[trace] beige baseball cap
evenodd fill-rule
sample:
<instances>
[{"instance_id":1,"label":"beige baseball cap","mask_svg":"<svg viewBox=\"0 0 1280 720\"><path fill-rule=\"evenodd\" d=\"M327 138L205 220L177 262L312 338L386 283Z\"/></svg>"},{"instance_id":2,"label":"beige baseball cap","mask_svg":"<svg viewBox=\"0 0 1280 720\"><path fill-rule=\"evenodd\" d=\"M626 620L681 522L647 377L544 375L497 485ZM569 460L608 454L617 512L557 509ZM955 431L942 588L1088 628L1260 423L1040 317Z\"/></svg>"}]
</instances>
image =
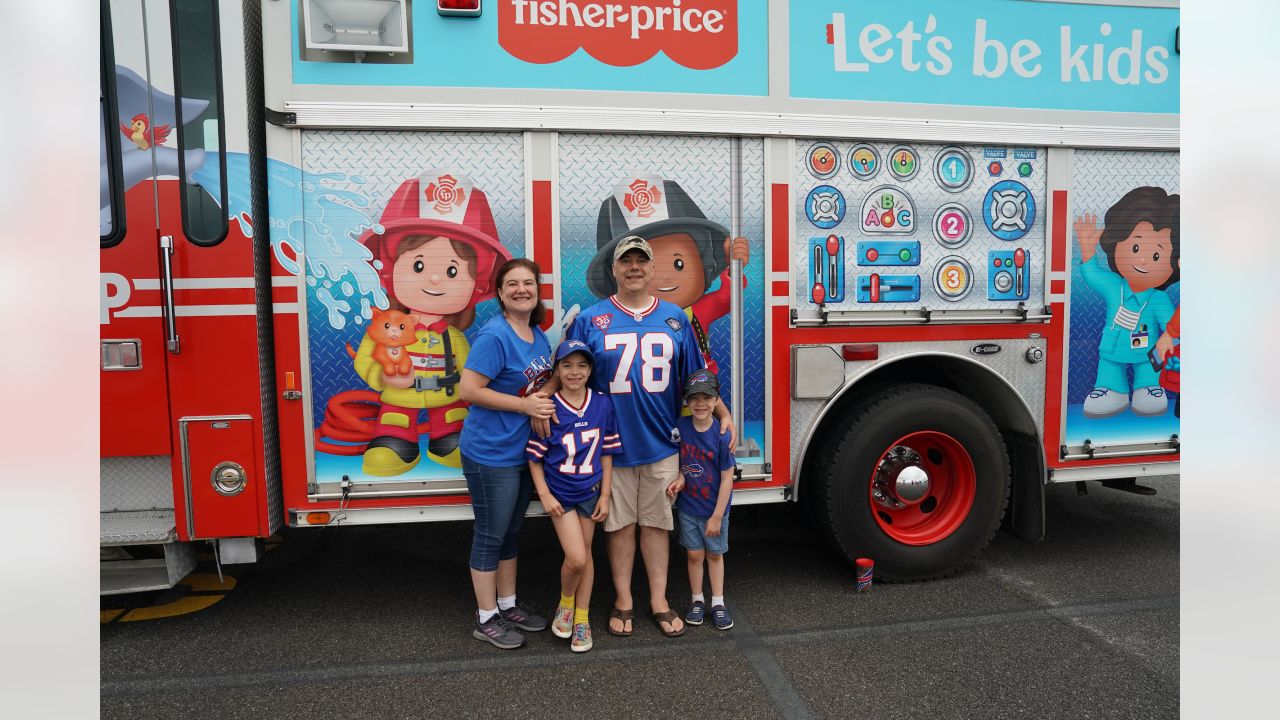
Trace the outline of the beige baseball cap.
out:
<instances>
[{"instance_id":1,"label":"beige baseball cap","mask_svg":"<svg viewBox=\"0 0 1280 720\"><path fill-rule=\"evenodd\" d=\"M638 250L644 253L647 258L653 260L653 252L651 247L647 240L637 235L630 235L619 240L613 252L613 259L615 263L627 252L631 250Z\"/></svg>"}]
</instances>

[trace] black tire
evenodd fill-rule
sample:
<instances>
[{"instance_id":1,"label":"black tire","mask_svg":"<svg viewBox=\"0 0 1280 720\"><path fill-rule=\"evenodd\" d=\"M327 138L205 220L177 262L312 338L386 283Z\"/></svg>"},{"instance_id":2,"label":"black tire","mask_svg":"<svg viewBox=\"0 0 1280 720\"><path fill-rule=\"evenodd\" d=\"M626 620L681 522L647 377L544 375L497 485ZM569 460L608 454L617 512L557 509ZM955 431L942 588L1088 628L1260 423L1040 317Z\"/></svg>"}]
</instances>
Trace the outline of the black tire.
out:
<instances>
[{"instance_id":1,"label":"black tire","mask_svg":"<svg viewBox=\"0 0 1280 720\"><path fill-rule=\"evenodd\" d=\"M952 390L924 384L903 384L876 391L853 407L827 437L814 439L820 445L813 475L804 490L810 493L811 510L823 533L850 562L860 556L874 559L876 579L902 582L932 579L951 575L971 563L993 538L1007 506L1010 487L1010 462L1001 434L987 413L974 402ZM887 533L873 515L878 509L870 496L871 478L884 452L898 440L921 430L944 433L955 440L972 461L974 485L972 506L957 527L944 537L925 545L904 544Z\"/></svg>"}]
</instances>

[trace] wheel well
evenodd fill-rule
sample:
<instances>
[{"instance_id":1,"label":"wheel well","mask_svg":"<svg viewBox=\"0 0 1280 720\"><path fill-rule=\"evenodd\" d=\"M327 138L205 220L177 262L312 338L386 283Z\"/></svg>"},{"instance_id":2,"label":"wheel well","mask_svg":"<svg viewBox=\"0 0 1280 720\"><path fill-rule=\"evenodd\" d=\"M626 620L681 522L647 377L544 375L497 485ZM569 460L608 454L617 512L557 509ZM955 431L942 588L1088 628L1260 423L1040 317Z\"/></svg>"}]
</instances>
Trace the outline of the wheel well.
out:
<instances>
[{"instance_id":1,"label":"wheel well","mask_svg":"<svg viewBox=\"0 0 1280 720\"><path fill-rule=\"evenodd\" d=\"M797 497L803 499L803 478L813 476L819 444L811 439L826 436L832 427L844 421L851 409L871 394L887 386L903 383L925 383L949 389L964 395L986 411L1004 437L1010 453L1013 486L1004 528L1024 540L1037 541L1043 536L1043 486L1046 469L1040 430L1025 403L1005 380L984 365L955 355L932 354L904 357L878 367L844 387L825 412L805 449L796 486Z\"/></svg>"}]
</instances>

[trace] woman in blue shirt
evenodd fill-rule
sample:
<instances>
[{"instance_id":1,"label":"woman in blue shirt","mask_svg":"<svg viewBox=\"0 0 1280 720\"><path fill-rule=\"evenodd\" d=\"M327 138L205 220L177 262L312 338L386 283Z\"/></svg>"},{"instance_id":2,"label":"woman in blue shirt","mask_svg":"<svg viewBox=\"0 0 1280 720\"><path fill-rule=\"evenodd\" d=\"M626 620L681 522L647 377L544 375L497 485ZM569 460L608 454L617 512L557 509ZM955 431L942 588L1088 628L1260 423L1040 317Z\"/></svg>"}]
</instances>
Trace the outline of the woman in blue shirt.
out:
<instances>
[{"instance_id":1,"label":"woman in blue shirt","mask_svg":"<svg viewBox=\"0 0 1280 720\"><path fill-rule=\"evenodd\" d=\"M539 325L546 313L540 298L538 265L527 259L513 259L504 264L496 275L495 284L502 313L488 321L475 337L459 383L461 398L471 405L460 439L463 468L471 498L475 521L470 563L472 581L478 609L473 636L502 649L516 649L526 641L517 630L542 631L548 622L516 599L517 537L532 495L532 483L524 453L530 418L549 418L554 402L544 393L536 392L551 374L551 348Z\"/></svg>"}]
</instances>

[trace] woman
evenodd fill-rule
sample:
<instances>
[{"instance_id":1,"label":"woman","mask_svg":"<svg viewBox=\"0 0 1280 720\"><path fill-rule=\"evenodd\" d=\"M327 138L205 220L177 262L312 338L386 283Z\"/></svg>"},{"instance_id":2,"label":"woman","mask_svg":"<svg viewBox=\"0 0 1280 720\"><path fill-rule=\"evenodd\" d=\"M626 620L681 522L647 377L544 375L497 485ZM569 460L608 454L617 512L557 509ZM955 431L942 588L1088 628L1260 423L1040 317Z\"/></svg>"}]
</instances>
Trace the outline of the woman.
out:
<instances>
[{"instance_id":1,"label":"woman","mask_svg":"<svg viewBox=\"0 0 1280 720\"><path fill-rule=\"evenodd\" d=\"M463 467L475 516L470 566L478 614L472 635L502 649L516 649L526 642L519 630L542 631L548 622L516 599L517 537L532 494L532 483L524 453L529 431L528 418L549 418L554 402L545 394L536 392L551 374L551 348L539 326L545 314L540 298L538 265L527 259L512 259L501 266L494 279L502 314L488 321L475 338L459 384L461 399L472 405L460 438Z\"/></svg>"}]
</instances>

